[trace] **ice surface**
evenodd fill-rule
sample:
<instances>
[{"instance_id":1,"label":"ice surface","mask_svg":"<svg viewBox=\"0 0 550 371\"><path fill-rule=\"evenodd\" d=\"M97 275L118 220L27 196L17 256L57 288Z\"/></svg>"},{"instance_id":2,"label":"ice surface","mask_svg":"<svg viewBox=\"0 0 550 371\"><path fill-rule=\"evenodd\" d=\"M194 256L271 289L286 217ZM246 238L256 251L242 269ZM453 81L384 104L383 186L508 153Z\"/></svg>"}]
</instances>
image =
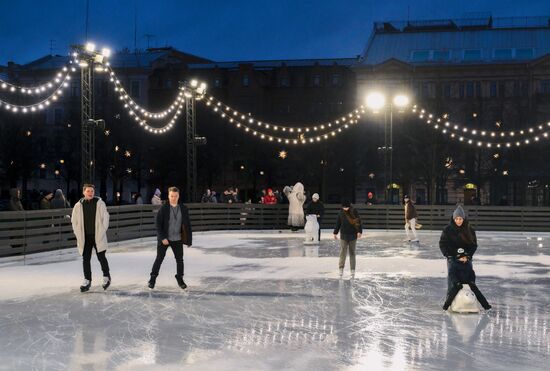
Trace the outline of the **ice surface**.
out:
<instances>
[{"instance_id":1,"label":"ice surface","mask_svg":"<svg viewBox=\"0 0 550 371\"><path fill-rule=\"evenodd\" d=\"M442 308L446 287L446 262L441 258L437 242L440 234L422 230L420 246L403 243L402 232L368 231L357 245L357 273L354 281L349 281L349 264L342 280L338 279L337 264L338 246L326 230L319 246L303 246L303 233L274 232L212 232L196 234L194 247L185 250L185 279L190 288L183 293L176 285L174 256L168 251L154 292L145 286L155 255L155 239L136 240L110 246L108 256L114 282L105 293L101 288L99 263L93 256L94 279L90 293L81 294L78 289L82 279L81 261L74 249L30 256L24 261L16 259L0 259L0 370L379 370L493 369L528 370L547 369L550 358L550 234L478 233L479 248L474 261L478 286L493 306L493 310L476 314L445 313Z\"/></svg>"}]
</instances>

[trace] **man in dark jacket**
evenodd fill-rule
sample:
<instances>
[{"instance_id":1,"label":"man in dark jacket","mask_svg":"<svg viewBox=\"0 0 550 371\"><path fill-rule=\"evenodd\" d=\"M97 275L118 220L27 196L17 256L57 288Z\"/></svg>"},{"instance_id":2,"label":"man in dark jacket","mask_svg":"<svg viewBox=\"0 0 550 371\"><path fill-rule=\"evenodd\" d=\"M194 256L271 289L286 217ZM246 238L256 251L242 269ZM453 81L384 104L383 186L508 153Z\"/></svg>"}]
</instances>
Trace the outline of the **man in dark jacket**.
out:
<instances>
[{"instance_id":1,"label":"man in dark jacket","mask_svg":"<svg viewBox=\"0 0 550 371\"><path fill-rule=\"evenodd\" d=\"M155 287L156 279L159 273L160 268L166 253L167 248L171 246L177 265L177 273L175 277L181 289L185 289L187 286L184 281L183 244L192 247L192 233L188 210L183 204L179 204L179 189L175 187L170 187L168 197L169 203L163 205L159 210L156 218L157 238L158 239L156 260L153 265L148 286L151 290Z\"/></svg>"},{"instance_id":2,"label":"man in dark jacket","mask_svg":"<svg viewBox=\"0 0 550 371\"><path fill-rule=\"evenodd\" d=\"M320 198L318 193L314 193L312 196L312 202L309 203L306 209L306 216L309 215L316 215L318 224L319 224L319 240L320 242L321 232L321 225L322 219L324 215L324 206L322 202L318 199Z\"/></svg>"},{"instance_id":3,"label":"man in dark jacket","mask_svg":"<svg viewBox=\"0 0 550 371\"><path fill-rule=\"evenodd\" d=\"M10 188L10 195L9 210L12 211L22 211L24 210L23 206L21 202L21 192L20 190L16 188L12 188L11 190Z\"/></svg>"},{"instance_id":4,"label":"man in dark jacket","mask_svg":"<svg viewBox=\"0 0 550 371\"><path fill-rule=\"evenodd\" d=\"M448 264L448 291L446 301L442 308L446 311L464 284L468 284L483 308L487 310L492 308L475 283L475 274L472 264L472 258L477 249L477 240L475 230L471 227L466 219L464 209L459 206L453 213L453 217L449 225L446 226L441 235L439 243L441 252L447 258Z\"/></svg>"},{"instance_id":5,"label":"man in dark jacket","mask_svg":"<svg viewBox=\"0 0 550 371\"><path fill-rule=\"evenodd\" d=\"M342 203L342 209L338 215L336 226L333 232L334 236L334 239L338 239L338 234L340 231L340 243L339 272L340 277L342 277L346 258L347 251L349 248L351 276L352 280L355 276L356 258L356 240L362 236L362 222L356 209L352 208L349 200L344 200Z\"/></svg>"}]
</instances>

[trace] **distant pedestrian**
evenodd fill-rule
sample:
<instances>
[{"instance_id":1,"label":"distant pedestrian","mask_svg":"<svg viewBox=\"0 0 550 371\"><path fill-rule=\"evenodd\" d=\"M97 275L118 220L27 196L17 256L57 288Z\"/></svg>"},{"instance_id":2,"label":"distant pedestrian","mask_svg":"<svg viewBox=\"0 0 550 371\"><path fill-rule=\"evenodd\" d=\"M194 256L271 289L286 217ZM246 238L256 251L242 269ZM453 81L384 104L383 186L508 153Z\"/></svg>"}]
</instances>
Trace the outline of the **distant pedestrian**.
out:
<instances>
[{"instance_id":1,"label":"distant pedestrian","mask_svg":"<svg viewBox=\"0 0 550 371\"><path fill-rule=\"evenodd\" d=\"M321 238L321 224L324 214L324 206L322 202L318 200L320 198L318 193L314 193L312 196L312 202L309 203L306 209L306 215L316 215L318 224L319 224L319 242Z\"/></svg>"},{"instance_id":2,"label":"distant pedestrian","mask_svg":"<svg viewBox=\"0 0 550 371\"><path fill-rule=\"evenodd\" d=\"M21 193L20 189L15 188L11 188L13 189L10 189L10 195L9 210L12 211L22 211L24 210L23 206L21 202Z\"/></svg>"},{"instance_id":3,"label":"distant pedestrian","mask_svg":"<svg viewBox=\"0 0 550 371\"><path fill-rule=\"evenodd\" d=\"M419 241L416 230L417 226L417 212L415 207L408 195L405 195L404 198L405 227L406 237L408 242L417 242ZM409 232L409 228L412 232L413 237L412 241Z\"/></svg>"},{"instance_id":4,"label":"distant pedestrian","mask_svg":"<svg viewBox=\"0 0 550 371\"><path fill-rule=\"evenodd\" d=\"M153 196L151 200L151 204L156 205L162 205L161 193L160 189L157 188L155 191Z\"/></svg>"},{"instance_id":5,"label":"distant pedestrian","mask_svg":"<svg viewBox=\"0 0 550 371\"><path fill-rule=\"evenodd\" d=\"M61 189L57 189L55 192L55 196L51 202L51 207L52 209L56 209L69 208L70 206L69 202L66 199Z\"/></svg>"},{"instance_id":6,"label":"distant pedestrian","mask_svg":"<svg viewBox=\"0 0 550 371\"><path fill-rule=\"evenodd\" d=\"M51 201L53 198L53 193L51 192L45 192L44 191L43 196L40 201L40 210L46 210L51 209Z\"/></svg>"},{"instance_id":7,"label":"distant pedestrian","mask_svg":"<svg viewBox=\"0 0 550 371\"><path fill-rule=\"evenodd\" d=\"M333 232L334 239L338 239L338 233L340 233L340 244L339 267L339 276L342 277L344 269L347 252L349 249L351 278L353 279L355 275L356 263L356 245L357 239L361 238L362 234L362 223L359 215L356 209L352 208L349 200L344 200L342 203L342 208L338 215L336 225Z\"/></svg>"}]
</instances>

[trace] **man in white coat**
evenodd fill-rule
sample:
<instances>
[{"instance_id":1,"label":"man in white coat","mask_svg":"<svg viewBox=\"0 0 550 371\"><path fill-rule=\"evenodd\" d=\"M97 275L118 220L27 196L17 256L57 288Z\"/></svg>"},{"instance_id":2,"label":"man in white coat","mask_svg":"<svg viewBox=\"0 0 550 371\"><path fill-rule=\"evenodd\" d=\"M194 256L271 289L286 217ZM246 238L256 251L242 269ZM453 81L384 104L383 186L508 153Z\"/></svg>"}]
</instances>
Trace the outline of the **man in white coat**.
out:
<instances>
[{"instance_id":1,"label":"man in white coat","mask_svg":"<svg viewBox=\"0 0 550 371\"><path fill-rule=\"evenodd\" d=\"M106 233L109 226L109 216L105 202L98 197L94 197L95 190L93 184L84 184L83 189L83 193L84 197L75 204L72 213L72 225L74 233L76 237L78 249L83 258L84 281L80 288L81 292L85 292L90 289L92 277L90 260L91 261L92 250L95 249L97 257L101 265L103 276L102 288L105 290L110 286L111 280L106 253L108 243Z\"/></svg>"}]
</instances>

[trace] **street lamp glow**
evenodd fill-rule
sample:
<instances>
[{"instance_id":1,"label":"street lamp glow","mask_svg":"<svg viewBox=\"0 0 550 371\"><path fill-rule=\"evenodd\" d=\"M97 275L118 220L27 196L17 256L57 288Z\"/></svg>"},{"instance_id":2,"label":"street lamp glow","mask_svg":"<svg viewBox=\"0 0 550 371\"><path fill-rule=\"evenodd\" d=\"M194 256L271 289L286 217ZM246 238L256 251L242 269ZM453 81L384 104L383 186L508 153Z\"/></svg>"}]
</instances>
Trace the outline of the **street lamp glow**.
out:
<instances>
[{"instance_id":1,"label":"street lamp glow","mask_svg":"<svg viewBox=\"0 0 550 371\"><path fill-rule=\"evenodd\" d=\"M85 47L85 50L89 52L93 52L95 51L95 47L96 47L94 43L90 42L88 42Z\"/></svg>"},{"instance_id":2,"label":"street lamp glow","mask_svg":"<svg viewBox=\"0 0 550 371\"><path fill-rule=\"evenodd\" d=\"M376 92L369 94L366 99L367 106L373 110L376 111L384 107L385 103L385 98L383 94Z\"/></svg>"},{"instance_id":3,"label":"street lamp glow","mask_svg":"<svg viewBox=\"0 0 550 371\"><path fill-rule=\"evenodd\" d=\"M198 81L194 79L195 80L190 81L192 82L190 83L193 88L196 88L198 85Z\"/></svg>"},{"instance_id":4,"label":"street lamp glow","mask_svg":"<svg viewBox=\"0 0 550 371\"><path fill-rule=\"evenodd\" d=\"M111 50L108 48L102 48L101 54L106 58L110 57L111 53Z\"/></svg>"},{"instance_id":5,"label":"street lamp glow","mask_svg":"<svg viewBox=\"0 0 550 371\"><path fill-rule=\"evenodd\" d=\"M409 105L409 97L405 95L396 95L393 100L394 105L399 108L403 108Z\"/></svg>"}]
</instances>

